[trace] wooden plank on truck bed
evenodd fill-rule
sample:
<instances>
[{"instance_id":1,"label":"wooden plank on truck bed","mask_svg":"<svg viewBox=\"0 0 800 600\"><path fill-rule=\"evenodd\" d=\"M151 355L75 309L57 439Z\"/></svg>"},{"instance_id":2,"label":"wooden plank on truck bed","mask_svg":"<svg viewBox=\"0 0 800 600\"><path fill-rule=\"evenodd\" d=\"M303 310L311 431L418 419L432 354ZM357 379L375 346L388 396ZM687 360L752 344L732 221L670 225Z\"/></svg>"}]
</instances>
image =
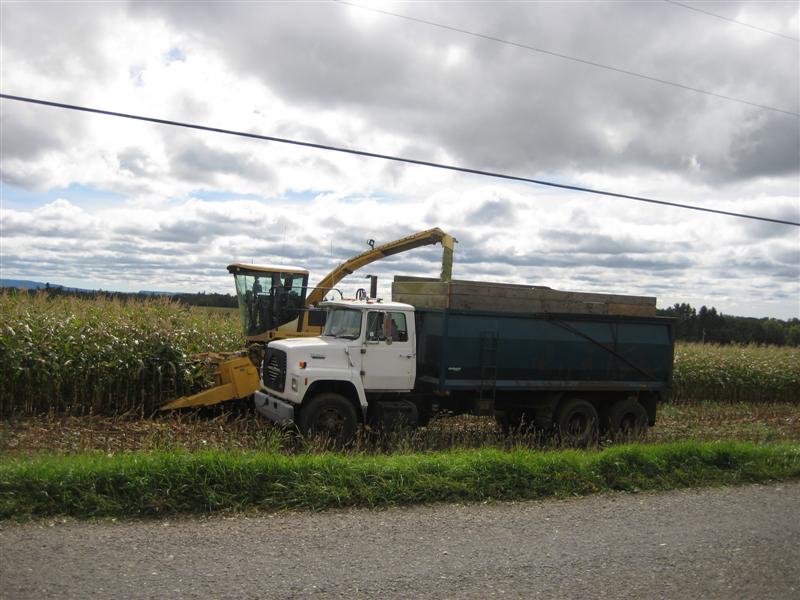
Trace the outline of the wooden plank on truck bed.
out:
<instances>
[{"instance_id":1,"label":"wooden plank on truck bed","mask_svg":"<svg viewBox=\"0 0 800 600\"><path fill-rule=\"evenodd\" d=\"M418 294L396 293L393 289L392 297L394 301L407 303L419 308L438 309L442 309L449 308L448 296L443 294Z\"/></svg>"},{"instance_id":2,"label":"wooden plank on truck bed","mask_svg":"<svg viewBox=\"0 0 800 600\"><path fill-rule=\"evenodd\" d=\"M515 284L476 282L457 280L448 282L427 278L396 276L392 286L392 298L396 301L405 302L423 308L430 308L525 313L605 314L648 317L656 315L656 297L560 291L541 286L530 286Z\"/></svg>"},{"instance_id":3,"label":"wooden plank on truck bed","mask_svg":"<svg viewBox=\"0 0 800 600\"><path fill-rule=\"evenodd\" d=\"M648 297L565 291L556 290L549 288L526 286L509 286L505 284L487 284L455 281L450 284L450 295L464 295L480 297L525 299L549 301L580 302L598 302L607 303L611 302L621 304L655 305L655 298Z\"/></svg>"},{"instance_id":4,"label":"wooden plank on truck bed","mask_svg":"<svg viewBox=\"0 0 800 600\"><path fill-rule=\"evenodd\" d=\"M609 303L607 309L607 314L611 315L626 316L652 317L656 316L656 306L641 305L619 304Z\"/></svg>"},{"instance_id":5,"label":"wooden plank on truck bed","mask_svg":"<svg viewBox=\"0 0 800 600\"><path fill-rule=\"evenodd\" d=\"M655 305L656 301L655 297L587 292L562 291L543 286L457 280L446 282L431 278L396 276L394 281L398 289L408 293L461 294L476 296L543 299L559 299L594 302L613 302L621 304L634 304Z\"/></svg>"}]
</instances>

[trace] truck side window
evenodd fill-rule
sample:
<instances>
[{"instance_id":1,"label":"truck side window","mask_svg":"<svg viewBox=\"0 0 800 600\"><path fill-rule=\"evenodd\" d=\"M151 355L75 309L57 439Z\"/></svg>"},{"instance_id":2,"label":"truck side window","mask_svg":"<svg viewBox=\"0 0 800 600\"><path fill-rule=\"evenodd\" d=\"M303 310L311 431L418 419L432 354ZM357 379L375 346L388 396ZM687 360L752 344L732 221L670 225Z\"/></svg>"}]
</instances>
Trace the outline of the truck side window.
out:
<instances>
[{"instance_id":1,"label":"truck side window","mask_svg":"<svg viewBox=\"0 0 800 600\"><path fill-rule=\"evenodd\" d=\"M372 311L368 313L367 324L367 335L366 339L369 341L380 341L385 340L385 335L383 326L384 324L384 313Z\"/></svg>"},{"instance_id":2,"label":"truck side window","mask_svg":"<svg viewBox=\"0 0 800 600\"><path fill-rule=\"evenodd\" d=\"M385 312L372 311L368 313L367 324L367 341L384 341L390 336L393 341L404 342L408 341L408 337L406 317L404 313L394 312Z\"/></svg>"},{"instance_id":3,"label":"truck side window","mask_svg":"<svg viewBox=\"0 0 800 600\"><path fill-rule=\"evenodd\" d=\"M408 341L408 334L405 313L392 312L388 314L391 321L391 333L392 337L395 341L402 342Z\"/></svg>"}]
</instances>

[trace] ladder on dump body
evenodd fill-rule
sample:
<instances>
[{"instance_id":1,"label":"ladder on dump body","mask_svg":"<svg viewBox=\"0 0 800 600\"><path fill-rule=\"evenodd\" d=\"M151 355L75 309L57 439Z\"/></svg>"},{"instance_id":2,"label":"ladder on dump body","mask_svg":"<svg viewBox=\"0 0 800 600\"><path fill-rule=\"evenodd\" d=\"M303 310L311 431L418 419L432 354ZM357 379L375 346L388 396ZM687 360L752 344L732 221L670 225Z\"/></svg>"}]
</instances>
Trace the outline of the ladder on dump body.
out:
<instances>
[{"instance_id":1,"label":"ladder on dump body","mask_svg":"<svg viewBox=\"0 0 800 600\"><path fill-rule=\"evenodd\" d=\"M492 415L496 396L498 335L496 331L481 331L480 341L481 377L478 397L476 401L475 414L482 415Z\"/></svg>"}]
</instances>

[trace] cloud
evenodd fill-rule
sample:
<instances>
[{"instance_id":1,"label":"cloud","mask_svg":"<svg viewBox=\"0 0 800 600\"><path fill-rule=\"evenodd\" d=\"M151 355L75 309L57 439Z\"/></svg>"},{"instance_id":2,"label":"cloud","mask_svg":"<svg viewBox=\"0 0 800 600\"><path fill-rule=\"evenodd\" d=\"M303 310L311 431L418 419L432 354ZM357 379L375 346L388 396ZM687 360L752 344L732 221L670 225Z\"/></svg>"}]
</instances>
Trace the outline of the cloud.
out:
<instances>
[{"instance_id":1,"label":"cloud","mask_svg":"<svg viewBox=\"0 0 800 600\"><path fill-rule=\"evenodd\" d=\"M691 156L703 167L693 175L716 181L791 172L797 134L793 117L775 113L764 119L751 117L762 111L643 80L419 24L338 5L221 5L206 2L201 7L153 2L140 10L189 27L209 44L226 45L228 65L245 76L256 74L268 88L312 109L356 110L376 129L432 140L457 160L478 167L539 172L572 168L682 170ZM669 6L608 5L577 9L568 5L502 5L488 12L480 5L464 5L456 12L434 4L401 6L403 13L599 62L745 98L790 109L798 105L797 58L790 48L776 47L769 35L733 45L724 30ZM760 151L777 147L785 167L759 159ZM770 52L771 68L765 70L761 52ZM743 136L739 130L744 120L750 131ZM280 61L262 59L280 54Z\"/></svg>"},{"instance_id":2,"label":"cloud","mask_svg":"<svg viewBox=\"0 0 800 600\"><path fill-rule=\"evenodd\" d=\"M152 175L156 169L152 160L142 148L134 147L128 147L117 153L117 157L120 170L125 171L136 177L143 177Z\"/></svg>"},{"instance_id":3,"label":"cloud","mask_svg":"<svg viewBox=\"0 0 800 600\"><path fill-rule=\"evenodd\" d=\"M796 227L775 224L768 222L743 219L737 222L735 227L731 228L739 242L745 241L752 244L760 244L765 240L780 238L786 239L796 244L800 244L800 234ZM766 197L749 203L741 208L751 214L757 214L767 218L796 223L800 222L800 178L797 182L796 197L792 199L781 197Z\"/></svg>"},{"instance_id":4,"label":"cloud","mask_svg":"<svg viewBox=\"0 0 800 600\"><path fill-rule=\"evenodd\" d=\"M778 115L768 115L747 124L734 134L731 144L731 151L733 176L738 179L763 176L778 176L796 173L800 167L800 129L796 126L787 126L786 118Z\"/></svg>"},{"instance_id":5,"label":"cloud","mask_svg":"<svg viewBox=\"0 0 800 600\"><path fill-rule=\"evenodd\" d=\"M195 144L179 149L172 157L172 172L177 178L195 182L214 183L217 174L234 175L267 183L272 178L271 171L266 165L261 164L251 155L241 152L231 152L211 147L206 144Z\"/></svg>"},{"instance_id":6,"label":"cloud","mask_svg":"<svg viewBox=\"0 0 800 600\"><path fill-rule=\"evenodd\" d=\"M311 269L313 283L342 260L367 250L366 240L371 237L379 244L424 227L402 225L402 215L387 221L386 207L371 199L327 199L302 202L214 201L191 199L152 209L107 208L96 218L68 201L59 200L32 211L3 210L3 239L16 241L4 247L3 270L53 280L56 272L62 277L91 278L100 287L116 289L129 284L130 288L231 291L226 265L237 261L260 264L291 264ZM797 280L797 248L779 238L755 253L744 252L732 258L700 244L680 252L630 233L615 238L601 233L586 235L565 229L545 228L534 242L538 250L525 250L524 240L505 233L481 238L479 232L437 223L461 239L456 249L455 277L465 279L546 285L559 289L659 295L665 299L682 298L677 290L698 285L697 278L720 293L735 295L734 278L745 276L758 288L768 272L775 298L789 298ZM379 275L385 296L394 273L437 276L441 266L441 247L427 246L371 264L346 279L341 285L362 287L364 274ZM373 216L384 217L376 227L371 224ZM332 228L331 214L339 216ZM349 215L361 215L358 224Z\"/></svg>"},{"instance_id":7,"label":"cloud","mask_svg":"<svg viewBox=\"0 0 800 600\"><path fill-rule=\"evenodd\" d=\"M614 255L630 253L638 254L662 252L665 248L665 244L641 239L633 239L629 236L613 236L604 234L582 233L573 230L565 231L556 231L548 230L540 233L542 238L560 248L578 252L597 254L610 254Z\"/></svg>"},{"instance_id":8,"label":"cloud","mask_svg":"<svg viewBox=\"0 0 800 600\"><path fill-rule=\"evenodd\" d=\"M52 130L43 129L37 121L37 111L31 107L25 106L15 106L11 111L5 110L0 114L0 126L3 132L3 148L13 148L14 158L23 161L37 158L44 152L55 149L63 149L66 143ZM4 151L4 162L7 157Z\"/></svg>"},{"instance_id":9,"label":"cloud","mask_svg":"<svg viewBox=\"0 0 800 600\"><path fill-rule=\"evenodd\" d=\"M15 211L2 211L2 237L7 238L13 238L25 236L41 237L45 241L50 238L80 238L86 236L88 232L93 231L95 227L94 219L80 208L63 199L59 199L29 212Z\"/></svg>"},{"instance_id":10,"label":"cloud","mask_svg":"<svg viewBox=\"0 0 800 600\"><path fill-rule=\"evenodd\" d=\"M467 224L479 224L483 225L490 224L511 225L514 221L516 212L514 207L508 200L495 198L486 201L465 215L465 220Z\"/></svg>"}]
</instances>

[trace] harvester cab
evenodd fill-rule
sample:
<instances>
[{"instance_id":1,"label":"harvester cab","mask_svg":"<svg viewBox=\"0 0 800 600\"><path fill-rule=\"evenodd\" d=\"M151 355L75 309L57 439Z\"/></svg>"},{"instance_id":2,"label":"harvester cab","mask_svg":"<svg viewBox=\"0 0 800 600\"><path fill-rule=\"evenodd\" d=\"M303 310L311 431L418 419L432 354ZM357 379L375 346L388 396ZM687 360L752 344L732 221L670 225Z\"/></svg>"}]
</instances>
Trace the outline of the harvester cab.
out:
<instances>
[{"instance_id":1,"label":"harvester cab","mask_svg":"<svg viewBox=\"0 0 800 600\"><path fill-rule=\"evenodd\" d=\"M286 337L298 335L302 328L302 319L305 308L309 273L305 269L283 266L260 266L236 263L226 267L234 277L240 317L244 335L249 343L265 341L279 337Z\"/></svg>"}]
</instances>

